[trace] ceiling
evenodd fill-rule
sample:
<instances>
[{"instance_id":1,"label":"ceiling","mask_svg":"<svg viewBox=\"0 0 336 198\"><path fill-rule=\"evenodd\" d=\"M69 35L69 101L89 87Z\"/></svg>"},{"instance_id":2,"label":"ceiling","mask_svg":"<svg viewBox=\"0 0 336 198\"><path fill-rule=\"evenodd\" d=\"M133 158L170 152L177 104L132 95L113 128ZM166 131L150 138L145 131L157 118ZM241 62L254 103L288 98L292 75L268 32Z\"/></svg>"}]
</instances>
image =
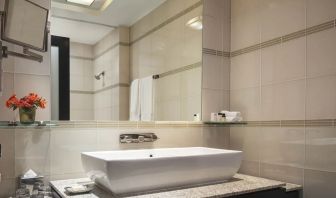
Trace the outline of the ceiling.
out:
<instances>
[{"instance_id":1,"label":"ceiling","mask_svg":"<svg viewBox=\"0 0 336 198\"><path fill-rule=\"evenodd\" d=\"M51 21L51 33L58 36L69 37L71 41L89 44L95 44L117 26L130 26L166 1L167 0L113 0L111 4L104 10L94 10L82 9L81 11L82 6L78 6L79 9L75 11L68 6L74 6L61 3L57 0L52 0Z\"/></svg>"}]
</instances>

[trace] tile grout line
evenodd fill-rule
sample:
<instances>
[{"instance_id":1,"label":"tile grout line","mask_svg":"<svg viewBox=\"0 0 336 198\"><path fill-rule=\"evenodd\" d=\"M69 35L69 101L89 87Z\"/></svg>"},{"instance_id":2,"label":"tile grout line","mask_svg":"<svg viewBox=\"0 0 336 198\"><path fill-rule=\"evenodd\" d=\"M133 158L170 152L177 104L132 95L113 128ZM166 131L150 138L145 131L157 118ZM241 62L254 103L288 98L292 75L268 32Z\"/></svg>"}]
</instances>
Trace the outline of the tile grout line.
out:
<instances>
[{"instance_id":1,"label":"tile grout line","mask_svg":"<svg viewBox=\"0 0 336 198\"><path fill-rule=\"evenodd\" d=\"M296 39L316 33L324 31L336 27L336 19L334 19L334 20L323 23L294 32L275 38L269 40L264 42L259 43L240 49L230 52L230 57L233 57L252 52L260 49L287 42Z\"/></svg>"}]
</instances>

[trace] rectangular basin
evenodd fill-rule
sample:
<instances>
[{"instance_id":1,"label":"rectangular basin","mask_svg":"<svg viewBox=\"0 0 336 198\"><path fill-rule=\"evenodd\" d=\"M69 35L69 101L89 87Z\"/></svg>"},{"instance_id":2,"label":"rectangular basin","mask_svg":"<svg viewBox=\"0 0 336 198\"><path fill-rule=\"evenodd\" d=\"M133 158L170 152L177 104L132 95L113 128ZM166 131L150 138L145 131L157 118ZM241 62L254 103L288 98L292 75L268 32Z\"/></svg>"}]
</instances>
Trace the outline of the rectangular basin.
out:
<instances>
[{"instance_id":1,"label":"rectangular basin","mask_svg":"<svg viewBox=\"0 0 336 198\"><path fill-rule=\"evenodd\" d=\"M218 149L199 147L191 147L189 148L171 148L155 149L133 150L104 151L98 152L85 152L81 154L82 162L85 171L90 179L100 186L110 191L115 194L123 194L150 191L154 190L177 187L202 184L228 180L237 172L240 166L242 158L242 151Z\"/></svg>"}]
</instances>

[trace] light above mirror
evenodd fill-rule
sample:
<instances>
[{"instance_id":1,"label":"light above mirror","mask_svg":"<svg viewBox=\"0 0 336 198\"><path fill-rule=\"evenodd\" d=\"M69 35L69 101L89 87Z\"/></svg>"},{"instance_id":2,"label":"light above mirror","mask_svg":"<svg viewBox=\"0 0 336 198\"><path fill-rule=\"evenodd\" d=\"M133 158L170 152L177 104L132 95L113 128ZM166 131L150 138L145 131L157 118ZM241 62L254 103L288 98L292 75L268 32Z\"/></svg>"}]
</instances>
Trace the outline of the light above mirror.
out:
<instances>
[{"instance_id":1,"label":"light above mirror","mask_svg":"<svg viewBox=\"0 0 336 198\"><path fill-rule=\"evenodd\" d=\"M89 6L96 0L67 0L68 2L82 5Z\"/></svg>"},{"instance_id":2,"label":"light above mirror","mask_svg":"<svg viewBox=\"0 0 336 198\"><path fill-rule=\"evenodd\" d=\"M186 24L186 26L187 26L193 29L198 30L202 30L203 27L202 22L202 16L198 16L198 17L193 18L189 20Z\"/></svg>"}]
</instances>

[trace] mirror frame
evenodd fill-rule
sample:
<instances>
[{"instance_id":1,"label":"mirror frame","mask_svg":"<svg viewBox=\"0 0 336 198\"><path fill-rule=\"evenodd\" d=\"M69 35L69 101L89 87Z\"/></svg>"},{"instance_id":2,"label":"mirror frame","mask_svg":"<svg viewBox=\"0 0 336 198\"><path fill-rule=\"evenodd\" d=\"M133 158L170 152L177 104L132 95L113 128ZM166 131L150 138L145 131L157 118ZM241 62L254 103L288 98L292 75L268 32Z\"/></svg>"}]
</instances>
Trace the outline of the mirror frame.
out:
<instances>
[{"instance_id":1,"label":"mirror frame","mask_svg":"<svg viewBox=\"0 0 336 198\"><path fill-rule=\"evenodd\" d=\"M6 36L5 32L6 28L9 3L12 0L5 0L5 4L4 11L2 15L1 24L1 39L8 42L27 48L42 52L47 52L48 48L48 24L49 10L29 0L23 0L30 3L37 7L41 8L41 9L45 10L47 15L45 23L43 43L43 47L41 48L25 43L10 38Z\"/></svg>"}]
</instances>

